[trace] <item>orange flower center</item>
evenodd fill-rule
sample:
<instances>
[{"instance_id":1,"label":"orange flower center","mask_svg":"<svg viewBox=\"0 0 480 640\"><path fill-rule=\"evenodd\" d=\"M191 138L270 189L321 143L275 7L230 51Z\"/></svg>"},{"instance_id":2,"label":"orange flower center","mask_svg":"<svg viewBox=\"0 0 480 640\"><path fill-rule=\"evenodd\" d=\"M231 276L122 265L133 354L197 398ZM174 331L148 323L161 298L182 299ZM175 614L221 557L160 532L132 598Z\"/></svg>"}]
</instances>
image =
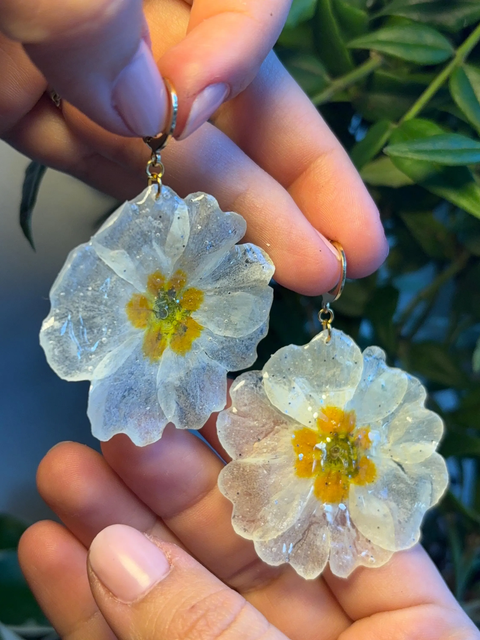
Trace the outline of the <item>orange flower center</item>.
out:
<instances>
[{"instance_id":1,"label":"orange flower center","mask_svg":"<svg viewBox=\"0 0 480 640\"><path fill-rule=\"evenodd\" d=\"M126 313L133 326L144 331L143 354L153 362L160 359L167 346L180 355L184 355L190 350L195 339L199 337L203 329L191 316L192 312L198 310L203 301L203 292L198 289L186 287L187 280L185 272L177 271L168 281L159 270L149 276L147 282L147 291L143 294L134 294L126 306Z\"/></svg>"},{"instance_id":2,"label":"orange flower center","mask_svg":"<svg viewBox=\"0 0 480 640\"><path fill-rule=\"evenodd\" d=\"M322 409L317 419L317 429L303 428L295 431L292 438L296 458L295 471L297 476L303 478L314 478L314 493L319 500L325 503L339 504L347 499L350 484L365 485L374 481L376 477L375 465L368 455L372 442L369 436L371 430L367 427L356 430L356 419L354 411L345 411L336 407L330 406Z\"/></svg>"}]
</instances>

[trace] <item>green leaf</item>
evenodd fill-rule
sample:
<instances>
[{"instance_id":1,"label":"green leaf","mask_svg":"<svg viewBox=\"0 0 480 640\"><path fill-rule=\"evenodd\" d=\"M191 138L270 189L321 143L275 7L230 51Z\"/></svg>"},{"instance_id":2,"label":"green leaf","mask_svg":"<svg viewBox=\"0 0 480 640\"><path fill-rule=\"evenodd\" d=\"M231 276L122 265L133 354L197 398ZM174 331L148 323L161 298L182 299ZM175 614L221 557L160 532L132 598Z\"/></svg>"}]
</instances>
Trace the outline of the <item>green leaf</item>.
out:
<instances>
[{"instance_id":1,"label":"green leaf","mask_svg":"<svg viewBox=\"0 0 480 640\"><path fill-rule=\"evenodd\" d=\"M283 61L289 72L306 93L311 96L325 89L330 84L330 79L323 64L316 56L306 53L301 53L297 55L285 57Z\"/></svg>"},{"instance_id":2,"label":"green leaf","mask_svg":"<svg viewBox=\"0 0 480 640\"><path fill-rule=\"evenodd\" d=\"M390 158L384 157L373 161L364 166L360 174L365 183L374 186L384 186L396 188L414 184L412 180L394 165Z\"/></svg>"},{"instance_id":3,"label":"green leaf","mask_svg":"<svg viewBox=\"0 0 480 640\"><path fill-rule=\"evenodd\" d=\"M376 275L360 280L348 281L341 296L335 303L335 312L349 317L358 318L363 317L367 304L375 289Z\"/></svg>"},{"instance_id":4,"label":"green leaf","mask_svg":"<svg viewBox=\"0 0 480 640\"><path fill-rule=\"evenodd\" d=\"M475 373L480 373L480 337L476 345L473 355L472 364L473 369Z\"/></svg>"},{"instance_id":5,"label":"green leaf","mask_svg":"<svg viewBox=\"0 0 480 640\"><path fill-rule=\"evenodd\" d=\"M467 382L466 376L460 367L457 360L453 354L442 344L435 342L426 341L426 342L408 344L406 359L406 368L409 372L423 376L445 388L462 388Z\"/></svg>"},{"instance_id":6,"label":"green leaf","mask_svg":"<svg viewBox=\"0 0 480 640\"><path fill-rule=\"evenodd\" d=\"M11 550L9 551L0 551L0 619L4 624L11 625L21 625L27 621L42 624L48 624L33 596L30 591L21 571L15 551Z\"/></svg>"},{"instance_id":7,"label":"green leaf","mask_svg":"<svg viewBox=\"0 0 480 640\"><path fill-rule=\"evenodd\" d=\"M381 151L390 137L391 133L395 127L390 121L383 119L371 126L364 139L355 144L351 150L350 156L357 169L359 170Z\"/></svg>"},{"instance_id":8,"label":"green leaf","mask_svg":"<svg viewBox=\"0 0 480 640\"><path fill-rule=\"evenodd\" d=\"M391 144L384 149L384 153L392 157L406 158L429 161L444 165L453 166L462 166L466 164L475 164L480 162L480 142L463 135L453 133L447 134L442 134L416 139L403 143Z\"/></svg>"},{"instance_id":9,"label":"green leaf","mask_svg":"<svg viewBox=\"0 0 480 640\"><path fill-rule=\"evenodd\" d=\"M8 514L0 514L0 550L11 549L15 549L17 546L20 538L28 526L20 520Z\"/></svg>"},{"instance_id":10,"label":"green leaf","mask_svg":"<svg viewBox=\"0 0 480 640\"><path fill-rule=\"evenodd\" d=\"M317 4L317 8L314 19L315 23L315 43L321 59L331 74L335 76L346 74L354 68L353 60L350 52L345 45L339 24L338 19L333 6L333 0L318 0Z\"/></svg>"},{"instance_id":11,"label":"green leaf","mask_svg":"<svg viewBox=\"0 0 480 640\"><path fill-rule=\"evenodd\" d=\"M480 217L480 187L476 182L470 170L466 167L451 167L441 166L437 163L391 156L394 165L415 182L436 195L446 199L476 217ZM444 134L444 130L434 122L422 119L412 119L401 124L393 133L391 137L391 144L399 144L422 138Z\"/></svg>"},{"instance_id":12,"label":"green leaf","mask_svg":"<svg viewBox=\"0 0 480 640\"><path fill-rule=\"evenodd\" d=\"M300 52L313 53L315 49L312 29L310 23L306 22L301 24L294 28L289 28L285 27L278 38L277 45L286 49L292 50L298 53Z\"/></svg>"},{"instance_id":13,"label":"green leaf","mask_svg":"<svg viewBox=\"0 0 480 640\"><path fill-rule=\"evenodd\" d=\"M376 340L373 342L378 344L390 354L395 353L397 346L397 332L393 322L393 318L397 308L399 292L396 288L391 285L387 285L376 289L365 310L365 315L371 322L375 332Z\"/></svg>"},{"instance_id":14,"label":"green leaf","mask_svg":"<svg viewBox=\"0 0 480 640\"><path fill-rule=\"evenodd\" d=\"M398 120L408 111L415 101L415 97L404 93L381 91L375 91L367 88L354 96L353 104L366 121L373 122L384 119L391 120Z\"/></svg>"},{"instance_id":15,"label":"green leaf","mask_svg":"<svg viewBox=\"0 0 480 640\"><path fill-rule=\"evenodd\" d=\"M453 259L456 254L456 243L455 236L442 224L434 217L433 212L405 212L401 214L401 217L415 239L420 245L427 255L434 259Z\"/></svg>"},{"instance_id":16,"label":"green leaf","mask_svg":"<svg viewBox=\"0 0 480 640\"><path fill-rule=\"evenodd\" d=\"M469 65L465 65L454 71L451 77L449 86L451 94L455 102L473 126L480 131L480 69Z\"/></svg>"},{"instance_id":17,"label":"green leaf","mask_svg":"<svg viewBox=\"0 0 480 640\"><path fill-rule=\"evenodd\" d=\"M315 12L317 0L293 0L289 14L286 23L286 27L292 28L312 18Z\"/></svg>"},{"instance_id":18,"label":"green leaf","mask_svg":"<svg viewBox=\"0 0 480 640\"><path fill-rule=\"evenodd\" d=\"M447 433L441 444L440 452L445 457L453 456L466 457L480 456L480 437L473 436L462 431L461 433L452 432Z\"/></svg>"},{"instance_id":19,"label":"green leaf","mask_svg":"<svg viewBox=\"0 0 480 640\"><path fill-rule=\"evenodd\" d=\"M365 49L372 50L383 53L422 65L438 64L447 60L453 55L453 48L449 41L441 34L432 28L421 25L403 25L383 28L355 39L348 43L348 48Z\"/></svg>"},{"instance_id":20,"label":"green leaf","mask_svg":"<svg viewBox=\"0 0 480 640\"><path fill-rule=\"evenodd\" d=\"M382 10L372 16L373 18L386 15L391 15L408 18L418 22L424 22L432 26L455 33L475 22L480 18L480 5L478 0L394 0Z\"/></svg>"},{"instance_id":21,"label":"green leaf","mask_svg":"<svg viewBox=\"0 0 480 640\"><path fill-rule=\"evenodd\" d=\"M450 414L451 418L454 422L467 429L474 428L480 431L480 396L477 389L475 389L468 393L461 399L460 406L455 411Z\"/></svg>"},{"instance_id":22,"label":"green leaf","mask_svg":"<svg viewBox=\"0 0 480 640\"><path fill-rule=\"evenodd\" d=\"M34 161L32 161L28 166L25 173L25 177L22 189L22 198L20 208L20 225L26 238L29 242L33 249L35 249L32 233L31 224L31 220L39 189L46 170L45 166Z\"/></svg>"},{"instance_id":23,"label":"green leaf","mask_svg":"<svg viewBox=\"0 0 480 640\"><path fill-rule=\"evenodd\" d=\"M356 6L349 0L333 0L335 13L337 16L342 33L346 39L350 39L361 35L368 30L368 15L366 11Z\"/></svg>"}]
</instances>

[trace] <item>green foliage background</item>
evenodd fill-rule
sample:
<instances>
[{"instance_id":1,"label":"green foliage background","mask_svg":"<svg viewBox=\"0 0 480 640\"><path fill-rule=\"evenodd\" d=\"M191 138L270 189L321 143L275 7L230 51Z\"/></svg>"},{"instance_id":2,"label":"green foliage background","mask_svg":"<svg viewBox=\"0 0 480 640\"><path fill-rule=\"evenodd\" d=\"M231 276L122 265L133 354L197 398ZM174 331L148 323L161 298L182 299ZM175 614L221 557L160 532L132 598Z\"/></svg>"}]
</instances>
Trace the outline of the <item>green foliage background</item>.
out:
<instances>
[{"instance_id":1,"label":"green foliage background","mask_svg":"<svg viewBox=\"0 0 480 640\"><path fill-rule=\"evenodd\" d=\"M340 300L333 305L336 314L335 325L351 334L363 348L372 343L385 349L390 364L399 366L420 377L429 390L429 406L443 417L447 432L440 449L449 462L452 486L440 506L428 515L423 530L423 542L451 588L473 619L480 624L480 186L480 45L480 2L476 0L294 0L288 23L277 44L277 54L317 106L350 155L378 205L391 247L386 264L374 276L348 284ZM306 298L277 287L269 337L261 345L264 358L286 343L306 343L320 328L317 316L321 299Z\"/></svg>"},{"instance_id":2,"label":"green foliage background","mask_svg":"<svg viewBox=\"0 0 480 640\"><path fill-rule=\"evenodd\" d=\"M315 104L347 150L379 206L392 250L386 263L374 276L348 284L341 299L334 305L337 326L352 335L362 347L375 343L387 351L389 362L420 377L430 392L429 405L445 420L446 434L440 449L449 462L452 486L440 506L427 516L422 540L450 587L472 618L480 624L480 191L478 163L480 158L480 1L476 0L294 0L288 21L277 45L277 53ZM306 298L277 286L269 336L261 345L260 364L275 350L288 343L304 344L319 331L320 299ZM10 535L8 549L0 552L0 575L11 577L0 580L0 620L15 625L29 619L39 624L44 622L22 583L14 559L15 540ZM29 234L29 220L42 170L32 166L27 177L21 224ZM0 544L5 527L19 531L9 518L0 519ZM18 590L7 588L11 600L1 596L5 581ZM10 573L2 573L1 562L9 563Z\"/></svg>"}]
</instances>

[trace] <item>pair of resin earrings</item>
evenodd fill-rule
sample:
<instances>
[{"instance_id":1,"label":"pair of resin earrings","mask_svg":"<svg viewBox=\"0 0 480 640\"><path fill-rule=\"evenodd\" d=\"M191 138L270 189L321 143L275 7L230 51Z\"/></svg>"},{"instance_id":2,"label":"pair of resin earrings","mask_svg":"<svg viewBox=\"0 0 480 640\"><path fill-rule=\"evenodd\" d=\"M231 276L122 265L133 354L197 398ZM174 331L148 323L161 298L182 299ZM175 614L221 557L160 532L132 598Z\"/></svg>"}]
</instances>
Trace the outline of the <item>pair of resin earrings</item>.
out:
<instances>
[{"instance_id":1,"label":"pair of resin earrings","mask_svg":"<svg viewBox=\"0 0 480 640\"><path fill-rule=\"evenodd\" d=\"M40 339L51 367L66 381L91 380L88 408L93 434L103 441L125 432L137 446L145 446L158 440L168 422L179 428L200 429L213 412L221 411L217 423L219 440L231 459L219 475L219 489L233 504L232 525L238 534L253 541L258 555L270 565L289 563L303 578L316 578L329 562L332 573L345 578L358 566L378 567L386 563L395 551L412 547L418 541L424 512L439 500L448 482L445 461L436 451L444 427L439 416L424 407L426 393L419 381L400 369L387 367L383 350L372 346L362 352L349 336L330 327L334 316L329 304L340 295L346 277L346 259L342 250L341 280L335 291L325 295L320 317L324 329L306 346L289 345L276 352L261 370L241 374L230 387L232 404L226 411L227 372L245 369L255 363L257 343L266 335L273 291L269 285L275 267L265 251L252 244L236 244L245 234L246 222L239 214L222 212L213 196L196 192L183 200L162 183L163 169L160 152L175 129L177 99L172 89L171 127L168 133L147 141L153 152L147 167L149 185L138 197L120 207L90 240L72 251L50 291L51 310L42 327Z\"/></svg>"}]
</instances>

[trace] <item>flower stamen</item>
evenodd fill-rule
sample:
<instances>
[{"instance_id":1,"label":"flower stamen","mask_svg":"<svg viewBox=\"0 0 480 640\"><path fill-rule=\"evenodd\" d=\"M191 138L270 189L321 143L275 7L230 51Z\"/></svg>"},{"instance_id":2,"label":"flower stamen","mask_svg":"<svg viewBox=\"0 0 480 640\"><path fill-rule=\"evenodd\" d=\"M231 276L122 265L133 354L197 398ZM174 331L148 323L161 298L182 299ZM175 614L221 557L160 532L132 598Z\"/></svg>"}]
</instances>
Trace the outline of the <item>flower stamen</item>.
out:
<instances>
[{"instance_id":1,"label":"flower stamen","mask_svg":"<svg viewBox=\"0 0 480 640\"><path fill-rule=\"evenodd\" d=\"M369 437L370 430L367 426L357 430L355 412L351 411L346 412L337 407L324 407L317 419L316 429L304 428L295 431L292 441L296 457L295 470L297 476L303 478L314 478L314 494L321 502L338 504L347 499L350 484L365 485L374 481L376 477L375 463L367 456L372 443Z\"/></svg>"},{"instance_id":2,"label":"flower stamen","mask_svg":"<svg viewBox=\"0 0 480 640\"><path fill-rule=\"evenodd\" d=\"M153 362L159 360L168 345L177 355L185 355L192 347L193 342L200 336L204 328L191 317L191 313L199 309L203 301L203 291L193 288L186 288L187 282L186 274L179 269L168 281L160 271L153 272L148 278L145 294L134 294L126 306L127 315L134 328L144 329L143 354Z\"/></svg>"}]
</instances>

